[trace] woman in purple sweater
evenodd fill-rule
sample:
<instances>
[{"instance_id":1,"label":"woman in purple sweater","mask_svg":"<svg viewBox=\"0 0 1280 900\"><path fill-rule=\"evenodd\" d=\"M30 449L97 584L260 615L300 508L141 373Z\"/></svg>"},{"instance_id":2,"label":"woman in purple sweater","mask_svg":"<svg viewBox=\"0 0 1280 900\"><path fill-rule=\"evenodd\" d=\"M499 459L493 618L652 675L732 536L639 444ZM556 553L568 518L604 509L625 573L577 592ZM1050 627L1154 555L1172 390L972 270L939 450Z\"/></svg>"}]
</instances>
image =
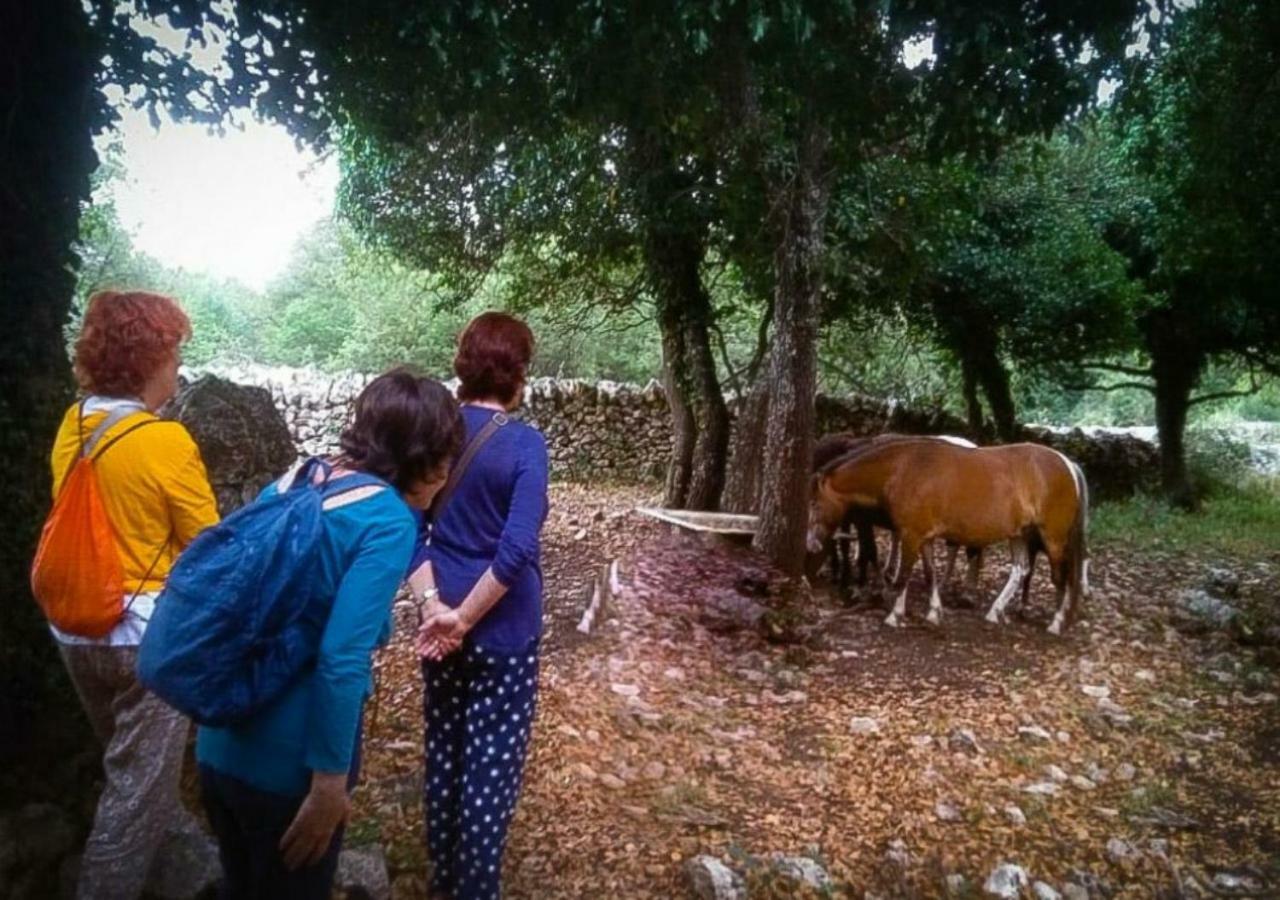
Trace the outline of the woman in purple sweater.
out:
<instances>
[{"instance_id":1,"label":"woman in purple sweater","mask_svg":"<svg viewBox=\"0 0 1280 900\"><path fill-rule=\"evenodd\" d=\"M542 625L542 579L539 538L548 509L548 458L544 438L534 427L506 418L520 403L534 339L523 321L490 311L475 318L461 334L455 365L468 441L455 480L445 487L428 517L428 533L415 558L410 583L421 598L424 615L418 646L423 658L425 734L427 763L424 797L428 849L434 864L432 896L455 898L497 898L507 829L516 805L536 701L539 641Z\"/></svg>"}]
</instances>

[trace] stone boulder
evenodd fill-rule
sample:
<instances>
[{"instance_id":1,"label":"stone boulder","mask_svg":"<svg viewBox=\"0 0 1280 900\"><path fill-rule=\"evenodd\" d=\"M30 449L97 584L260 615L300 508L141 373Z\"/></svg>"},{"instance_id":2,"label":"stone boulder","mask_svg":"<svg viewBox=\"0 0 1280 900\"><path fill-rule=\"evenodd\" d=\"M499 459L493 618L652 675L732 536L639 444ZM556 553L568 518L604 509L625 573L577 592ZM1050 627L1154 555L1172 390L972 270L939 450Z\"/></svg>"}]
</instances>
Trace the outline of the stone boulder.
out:
<instances>
[{"instance_id":1,"label":"stone boulder","mask_svg":"<svg viewBox=\"0 0 1280 900\"><path fill-rule=\"evenodd\" d=\"M241 386L214 376L206 376L183 387L163 412L164 417L181 422L191 433L199 447L223 517L251 500L265 485L282 474L297 459L297 452L284 418L276 408L268 391L262 388Z\"/></svg>"}]
</instances>

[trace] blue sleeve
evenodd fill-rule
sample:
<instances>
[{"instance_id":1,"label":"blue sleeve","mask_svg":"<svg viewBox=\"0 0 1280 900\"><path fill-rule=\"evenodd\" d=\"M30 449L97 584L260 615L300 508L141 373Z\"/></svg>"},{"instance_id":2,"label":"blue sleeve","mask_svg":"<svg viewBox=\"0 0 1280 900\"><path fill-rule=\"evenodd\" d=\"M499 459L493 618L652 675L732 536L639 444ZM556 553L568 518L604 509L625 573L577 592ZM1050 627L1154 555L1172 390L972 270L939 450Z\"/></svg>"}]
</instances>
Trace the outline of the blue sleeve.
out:
<instances>
[{"instance_id":1,"label":"blue sleeve","mask_svg":"<svg viewBox=\"0 0 1280 900\"><path fill-rule=\"evenodd\" d=\"M383 506L376 521L367 525L356 549L353 562L342 577L319 650L310 704L305 765L312 770L329 773L349 771L361 707L370 677L372 654L387 620L390 606L403 577L415 543L416 526L402 508L389 515Z\"/></svg>"},{"instance_id":2,"label":"blue sleeve","mask_svg":"<svg viewBox=\"0 0 1280 900\"><path fill-rule=\"evenodd\" d=\"M540 532L548 511L548 455L545 441L540 433L531 429L528 433L531 437L524 442L517 457L511 501L493 565L493 574L502 585L510 587L528 564L537 559L540 549Z\"/></svg>"}]
</instances>

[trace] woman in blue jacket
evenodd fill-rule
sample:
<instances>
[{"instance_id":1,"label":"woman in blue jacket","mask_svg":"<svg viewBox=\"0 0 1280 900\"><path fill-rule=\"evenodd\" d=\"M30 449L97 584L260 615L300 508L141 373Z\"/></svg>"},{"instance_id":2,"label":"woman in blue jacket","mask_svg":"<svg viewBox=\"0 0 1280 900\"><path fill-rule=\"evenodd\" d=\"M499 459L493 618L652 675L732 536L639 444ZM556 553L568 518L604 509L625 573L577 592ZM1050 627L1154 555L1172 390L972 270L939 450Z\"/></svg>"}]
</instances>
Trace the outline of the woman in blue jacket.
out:
<instances>
[{"instance_id":1,"label":"woman in blue jacket","mask_svg":"<svg viewBox=\"0 0 1280 900\"><path fill-rule=\"evenodd\" d=\"M539 640L542 628L542 577L538 539L548 510L548 456L544 438L534 427L506 418L520 404L534 340L526 324L510 316L489 311L473 320L460 336L455 365L468 440L456 481L442 493L440 507L432 511L428 538L419 551L411 584L423 594L425 616L419 639L425 685L424 706L427 767L424 789L427 842L434 868L433 895L461 899L498 897L502 857L507 829L517 801L536 700Z\"/></svg>"},{"instance_id":2,"label":"woman in blue jacket","mask_svg":"<svg viewBox=\"0 0 1280 900\"><path fill-rule=\"evenodd\" d=\"M315 575L334 598L315 665L267 709L231 727L200 727L197 743L203 802L218 842L224 871L222 898L262 900L329 898L349 807L348 793L358 776L361 710L371 685L371 653L390 636L392 602L417 543L417 525L409 507L425 509L444 482L463 433L457 405L443 385L399 369L373 380L356 401L354 421L341 438L342 455L331 461L335 480L360 471L387 482L338 494L325 502L321 564Z\"/></svg>"}]
</instances>

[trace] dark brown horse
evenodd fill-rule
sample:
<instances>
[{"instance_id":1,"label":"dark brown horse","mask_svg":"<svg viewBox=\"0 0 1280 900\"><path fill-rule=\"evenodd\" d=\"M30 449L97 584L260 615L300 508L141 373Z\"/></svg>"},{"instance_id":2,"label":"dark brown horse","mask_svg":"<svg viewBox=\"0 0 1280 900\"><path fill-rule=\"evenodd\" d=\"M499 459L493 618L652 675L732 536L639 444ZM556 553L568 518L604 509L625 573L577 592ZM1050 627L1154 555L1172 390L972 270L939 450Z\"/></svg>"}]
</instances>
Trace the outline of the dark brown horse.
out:
<instances>
[{"instance_id":1,"label":"dark brown horse","mask_svg":"<svg viewBox=\"0 0 1280 900\"><path fill-rule=\"evenodd\" d=\"M809 547L819 548L852 507L885 516L900 537L902 560L889 589L894 605L885 624L898 625L904 615L907 584L916 559L921 557L931 586L929 621L940 622L941 606L931 544L938 538L969 548L1009 541L1014 564L1010 578L987 614L990 621L999 622L1008 603L1030 573L1030 550L1043 551L1049 559L1059 607L1049 630L1058 634L1067 620L1077 612L1085 578L1087 507L1087 488L1080 468L1058 452L1034 443L985 448L967 448L943 441L905 440L873 446L838 459L815 477L810 516Z\"/></svg>"}]
</instances>

